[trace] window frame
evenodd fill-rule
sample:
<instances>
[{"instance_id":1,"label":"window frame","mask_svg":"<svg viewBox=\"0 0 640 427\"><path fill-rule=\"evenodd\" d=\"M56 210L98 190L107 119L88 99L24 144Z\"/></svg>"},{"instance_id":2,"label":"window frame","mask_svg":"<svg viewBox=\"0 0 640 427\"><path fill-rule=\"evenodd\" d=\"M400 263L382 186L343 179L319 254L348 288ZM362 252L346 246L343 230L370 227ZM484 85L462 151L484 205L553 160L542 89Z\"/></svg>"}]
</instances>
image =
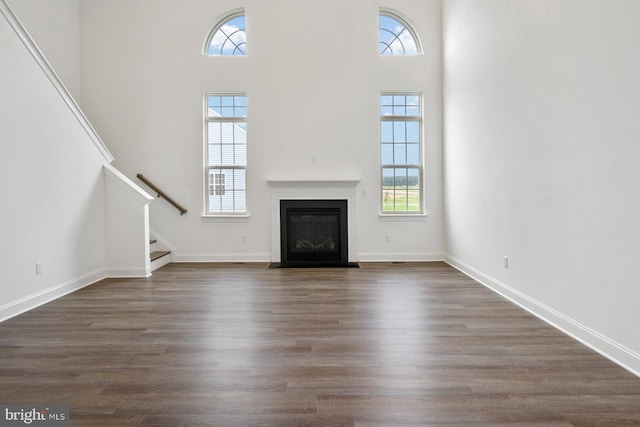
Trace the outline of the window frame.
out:
<instances>
[{"instance_id":1,"label":"window frame","mask_svg":"<svg viewBox=\"0 0 640 427\"><path fill-rule=\"evenodd\" d=\"M248 158L248 121L246 112L248 108L248 98L245 92L204 92L203 97L203 170L204 174L203 203L203 217L215 218L228 217L248 217L248 195L247 180ZM229 165L222 164L216 165L209 165L209 123L229 123L233 124L240 123L244 123L247 128L245 138L245 164L240 166L239 164ZM233 210L222 210L218 211L210 210L210 197L217 197L226 196L229 191L236 193L235 176L231 185L229 185L226 175L221 181L216 182L215 176L223 171L235 171L238 170L244 170L244 210L235 210L235 201ZM213 117L209 115L209 97L243 97L245 100L245 114L241 116L227 116ZM211 176L214 176L212 183Z\"/></svg>"},{"instance_id":2,"label":"window frame","mask_svg":"<svg viewBox=\"0 0 640 427\"><path fill-rule=\"evenodd\" d=\"M379 130L380 197L380 216L384 217L399 216L425 216L425 211L424 152L424 113L423 96L421 92L399 91L384 91L380 93L378 110L380 119ZM383 133L382 128L385 122L418 123L418 159L419 163L383 163L383 146L390 143L383 141ZM385 209L385 170L394 169L417 169L419 186L418 190L418 201L419 205L418 210L399 210L395 209L391 210ZM383 106L382 101L384 96L401 96L405 97L410 96L414 96L418 98L418 115L384 115L382 111ZM392 141L390 145L395 146L395 141ZM409 141L403 141L406 147ZM394 182L394 192L396 187ZM409 190L407 187L407 194Z\"/></svg>"}]
</instances>

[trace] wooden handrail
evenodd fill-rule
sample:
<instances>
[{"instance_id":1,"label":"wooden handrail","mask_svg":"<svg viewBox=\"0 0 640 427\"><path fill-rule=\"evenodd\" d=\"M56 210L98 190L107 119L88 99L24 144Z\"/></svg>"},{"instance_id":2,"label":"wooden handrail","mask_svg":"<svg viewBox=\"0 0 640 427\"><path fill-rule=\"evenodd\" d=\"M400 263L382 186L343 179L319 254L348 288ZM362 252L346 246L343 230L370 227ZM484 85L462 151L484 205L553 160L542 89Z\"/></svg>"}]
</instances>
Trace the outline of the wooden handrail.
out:
<instances>
[{"instance_id":1,"label":"wooden handrail","mask_svg":"<svg viewBox=\"0 0 640 427\"><path fill-rule=\"evenodd\" d=\"M146 178L141 174L137 174L137 178L139 179L156 192L157 196L163 198L172 205L178 210L180 211L180 215L187 213L187 209L184 208L175 201Z\"/></svg>"}]
</instances>

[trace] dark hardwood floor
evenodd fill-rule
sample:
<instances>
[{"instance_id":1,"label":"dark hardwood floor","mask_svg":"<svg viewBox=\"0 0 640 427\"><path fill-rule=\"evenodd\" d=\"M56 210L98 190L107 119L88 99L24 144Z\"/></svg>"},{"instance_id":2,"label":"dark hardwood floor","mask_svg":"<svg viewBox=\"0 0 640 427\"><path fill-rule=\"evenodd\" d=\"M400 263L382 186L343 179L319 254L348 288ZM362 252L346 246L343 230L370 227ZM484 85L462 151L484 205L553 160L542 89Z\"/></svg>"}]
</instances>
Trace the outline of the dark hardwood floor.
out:
<instances>
[{"instance_id":1,"label":"dark hardwood floor","mask_svg":"<svg viewBox=\"0 0 640 427\"><path fill-rule=\"evenodd\" d=\"M65 404L71 407L71 426L131 425L160 426L269 426L528 425L533 426L640 425L640 379L442 263L363 264L361 269L268 269L266 264L169 264L146 279L108 279L0 324L0 403Z\"/></svg>"}]
</instances>

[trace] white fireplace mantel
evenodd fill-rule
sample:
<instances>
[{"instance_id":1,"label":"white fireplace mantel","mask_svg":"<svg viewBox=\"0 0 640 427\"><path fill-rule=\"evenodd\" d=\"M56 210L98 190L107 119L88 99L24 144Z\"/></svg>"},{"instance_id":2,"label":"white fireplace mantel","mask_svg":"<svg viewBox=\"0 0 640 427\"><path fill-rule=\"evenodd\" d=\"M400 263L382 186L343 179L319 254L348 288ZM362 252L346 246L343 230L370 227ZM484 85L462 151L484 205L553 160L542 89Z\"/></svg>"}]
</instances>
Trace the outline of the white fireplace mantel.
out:
<instances>
[{"instance_id":1,"label":"white fireplace mantel","mask_svg":"<svg viewBox=\"0 0 640 427\"><path fill-rule=\"evenodd\" d=\"M271 230L272 234L271 257L272 262L281 262L280 237L280 200L298 199L307 200L319 199L334 200L347 200L348 244L348 262L358 262L356 246L356 224L355 220L356 214L356 189L361 180L267 180L270 190L271 204Z\"/></svg>"}]
</instances>

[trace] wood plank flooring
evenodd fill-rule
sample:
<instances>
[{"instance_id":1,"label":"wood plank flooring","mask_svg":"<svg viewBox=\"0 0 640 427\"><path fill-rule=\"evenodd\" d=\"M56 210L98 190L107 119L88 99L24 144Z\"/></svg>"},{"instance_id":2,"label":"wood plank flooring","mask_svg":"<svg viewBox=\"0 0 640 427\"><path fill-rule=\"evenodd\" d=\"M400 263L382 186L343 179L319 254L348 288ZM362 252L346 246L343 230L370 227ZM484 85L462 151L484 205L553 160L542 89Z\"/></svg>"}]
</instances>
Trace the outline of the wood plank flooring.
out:
<instances>
[{"instance_id":1,"label":"wood plank flooring","mask_svg":"<svg viewBox=\"0 0 640 427\"><path fill-rule=\"evenodd\" d=\"M554 329L443 263L372 264L356 269L268 269L266 264L168 264L146 279L108 279L0 324L0 403L69 404L72 426L286 426L519 425L542 426L640 425L640 379Z\"/></svg>"}]
</instances>

